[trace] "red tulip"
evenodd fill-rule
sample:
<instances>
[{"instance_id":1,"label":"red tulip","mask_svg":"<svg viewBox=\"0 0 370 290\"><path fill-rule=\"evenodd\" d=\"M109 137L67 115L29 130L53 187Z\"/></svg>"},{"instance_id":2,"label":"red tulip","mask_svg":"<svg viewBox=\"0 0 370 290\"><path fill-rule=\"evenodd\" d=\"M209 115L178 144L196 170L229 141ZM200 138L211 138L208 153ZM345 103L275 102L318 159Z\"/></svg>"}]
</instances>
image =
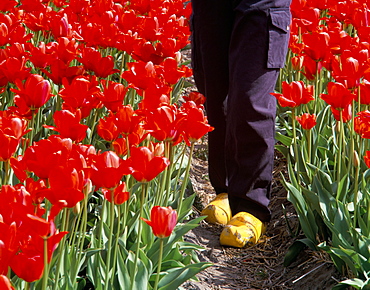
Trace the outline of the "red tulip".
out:
<instances>
[{"instance_id":1,"label":"red tulip","mask_svg":"<svg viewBox=\"0 0 370 290\"><path fill-rule=\"evenodd\" d=\"M370 105L370 82L365 79L364 79L360 85L359 84L360 96L360 103L363 105Z\"/></svg>"},{"instance_id":2,"label":"red tulip","mask_svg":"<svg viewBox=\"0 0 370 290\"><path fill-rule=\"evenodd\" d=\"M329 46L329 42L330 38L328 33L324 32L315 31L311 33L307 33L303 34L303 43L305 44L304 51L309 57L316 61L323 61L328 57L326 56L330 53Z\"/></svg>"},{"instance_id":3,"label":"red tulip","mask_svg":"<svg viewBox=\"0 0 370 290\"><path fill-rule=\"evenodd\" d=\"M132 171L131 167L129 167L130 160L124 160L119 157L115 152L111 151L107 151L93 157L91 176L92 181L97 188L103 187L108 189L115 188L120 182L123 176L131 173Z\"/></svg>"},{"instance_id":4,"label":"red tulip","mask_svg":"<svg viewBox=\"0 0 370 290\"><path fill-rule=\"evenodd\" d=\"M26 129L27 125L26 121L12 114L8 111L0 111L0 161L4 161L9 160L12 155L14 154L18 147L21 137L25 135L29 130Z\"/></svg>"},{"instance_id":5,"label":"red tulip","mask_svg":"<svg viewBox=\"0 0 370 290\"><path fill-rule=\"evenodd\" d=\"M153 152L149 148L145 147L131 147L131 165L133 170L132 174L135 179L140 182L146 182L150 181L156 177L160 173L171 163L167 158L159 156L155 156Z\"/></svg>"},{"instance_id":6,"label":"red tulip","mask_svg":"<svg viewBox=\"0 0 370 290\"><path fill-rule=\"evenodd\" d=\"M81 111L77 110L75 114L67 110L61 110L54 113L53 117L56 127L52 126L44 125L44 127L55 131L59 132L62 138L69 138L77 143L82 141L86 137L86 133L88 126L80 123L81 119Z\"/></svg>"},{"instance_id":7,"label":"red tulip","mask_svg":"<svg viewBox=\"0 0 370 290\"><path fill-rule=\"evenodd\" d=\"M100 91L97 80L93 77L89 79L85 77L76 77L70 82L64 78L63 82L64 88L59 91L59 95L61 96L64 101L62 108L70 111L74 112L79 109L81 110L81 118L84 118L88 116L93 108L98 108L100 105L100 101L97 96Z\"/></svg>"},{"instance_id":8,"label":"red tulip","mask_svg":"<svg viewBox=\"0 0 370 290\"><path fill-rule=\"evenodd\" d=\"M365 110L367 111L362 111L358 113L358 116L354 118L354 128L355 132L361 136L363 138L370 139L370 111L369 111Z\"/></svg>"},{"instance_id":9,"label":"red tulip","mask_svg":"<svg viewBox=\"0 0 370 290\"><path fill-rule=\"evenodd\" d=\"M119 137L120 133L118 130L116 123L116 117L111 112L111 114L104 119L105 118L100 118L97 128L97 134L105 140L110 142L115 140Z\"/></svg>"},{"instance_id":10,"label":"red tulip","mask_svg":"<svg viewBox=\"0 0 370 290\"><path fill-rule=\"evenodd\" d=\"M124 182L120 184L115 188L110 190L105 188L102 189L102 193L103 192L106 199L110 202L112 202L112 195L113 197L113 202L118 205L122 204L128 200L129 198L129 193L127 190L126 185Z\"/></svg>"},{"instance_id":11,"label":"red tulip","mask_svg":"<svg viewBox=\"0 0 370 290\"><path fill-rule=\"evenodd\" d=\"M8 81L14 83L17 79L22 80L26 79L30 74L30 68L26 68L26 58L23 56L19 58L15 57L10 57L0 63L0 70L5 77L6 77Z\"/></svg>"},{"instance_id":12,"label":"red tulip","mask_svg":"<svg viewBox=\"0 0 370 290\"><path fill-rule=\"evenodd\" d=\"M290 83L284 82L282 84L282 94L278 93L270 93L276 97L280 106L285 107L297 107L303 104L306 104L314 99L313 95L313 86L309 85L305 86L304 81L294 81Z\"/></svg>"},{"instance_id":13,"label":"red tulip","mask_svg":"<svg viewBox=\"0 0 370 290\"><path fill-rule=\"evenodd\" d=\"M186 101L192 101L198 106L200 106L204 104L206 100L205 96L202 94L201 93L192 91L193 92L190 92L188 96L185 96L182 98Z\"/></svg>"},{"instance_id":14,"label":"red tulip","mask_svg":"<svg viewBox=\"0 0 370 290\"><path fill-rule=\"evenodd\" d=\"M150 220L149 220L142 218L141 219L147 223L152 229L154 235L159 238L164 238L170 236L173 230L177 223L177 212L170 207L168 207L154 206L151 211Z\"/></svg>"},{"instance_id":15,"label":"red tulip","mask_svg":"<svg viewBox=\"0 0 370 290\"><path fill-rule=\"evenodd\" d=\"M333 108L337 110L343 109L347 107L347 106L351 104L355 97L355 95L350 92L347 88L346 86L341 83L335 82L337 83L331 82L329 82L327 88L328 94L321 94L320 97Z\"/></svg>"},{"instance_id":16,"label":"red tulip","mask_svg":"<svg viewBox=\"0 0 370 290\"><path fill-rule=\"evenodd\" d=\"M316 116L313 114L311 114L313 115L306 113L302 114L302 116L296 116L296 120L299 122L303 129L308 130L312 129L316 124Z\"/></svg>"},{"instance_id":17,"label":"red tulip","mask_svg":"<svg viewBox=\"0 0 370 290\"><path fill-rule=\"evenodd\" d=\"M116 69L114 69L114 58L111 56L102 57L102 56L99 51L95 50L94 48L88 47L83 50L81 60L80 58L81 63L83 63L86 69L86 70L90 70L94 72L96 76L103 78L105 78L111 74L118 72L120 71Z\"/></svg>"},{"instance_id":18,"label":"red tulip","mask_svg":"<svg viewBox=\"0 0 370 290\"><path fill-rule=\"evenodd\" d=\"M185 140L188 145L198 140L202 137L209 132L214 130L214 128L208 124L208 121L204 114L203 108L197 107L195 103L190 101L183 104L181 111L184 113L184 117L181 123L180 127Z\"/></svg>"},{"instance_id":19,"label":"red tulip","mask_svg":"<svg viewBox=\"0 0 370 290\"><path fill-rule=\"evenodd\" d=\"M0 275L0 289L7 290L13 290L15 289L11 284L8 278L4 275Z\"/></svg>"},{"instance_id":20,"label":"red tulip","mask_svg":"<svg viewBox=\"0 0 370 290\"><path fill-rule=\"evenodd\" d=\"M370 151L366 151L366 155L364 157L365 164L370 168Z\"/></svg>"},{"instance_id":21,"label":"red tulip","mask_svg":"<svg viewBox=\"0 0 370 290\"><path fill-rule=\"evenodd\" d=\"M323 64L321 61L317 62L315 61L311 58L307 56L304 56L303 63L303 69L304 69L303 73L305 77L309 80L315 80L316 76L321 72L323 65Z\"/></svg>"},{"instance_id":22,"label":"red tulip","mask_svg":"<svg viewBox=\"0 0 370 290\"><path fill-rule=\"evenodd\" d=\"M360 80L363 75L363 70L358 60L353 57L348 52L335 57L332 62L332 75L336 81L345 84L347 88L354 88L358 86Z\"/></svg>"},{"instance_id":23,"label":"red tulip","mask_svg":"<svg viewBox=\"0 0 370 290\"><path fill-rule=\"evenodd\" d=\"M63 201L64 207L72 208L80 201L84 199L83 189L85 185L86 180L85 176L84 171L74 168L70 168L65 166L57 166L50 172L49 179L50 188L44 192L46 198L54 205L60 206L60 201Z\"/></svg>"},{"instance_id":24,"label":"red tulip","mask_svg":"<svg viewBox=\"0 0 370 290\"><path fill-rule=\"evenodd\" d=\"M162 105L152 112L148 112L147 117L146 124L144 127L151 135L159 141L170 141L177 145L181 141L181 137L180 133L179 122L181 122L182 116L178 111L176 105Z\"/></svg>"},{"instance_id":25,"label":"red tulip","mask_svg":"<svg viewBox=\"0 0 370 290\"><path fill-rule=\"evenodd\" d=\"M0 11L5 12L12 10L17 4L18 6L18 3L14 0L3 0L2 2L1 0L0 7ZM2 289L1 286L0 289Z\"/></svg>"},{"instance_id":26,"label":"red tulip","mask_svg":"<svg viewBox=\"0 0 370 290\"><path fill-rule=\"evenodd\" d=\"M102 83L104 90L103 94L98 95L100 99L106 108L113 112L116 113L123 104L127 92L127 88L121 84L119 83L113 82L111 81L107 82L103 79Z\"/></svg>"},{"instance_id":27,"label":"red tulip","mask_svg":"<svg viewBox=\"0 0 370 290\"><path fill-rule=\"evenodd\" d=\"M18 97L23 99L26 104L31 110L42 107L51 97L51 86L48 80L46 80L40 75L33 74L29 76L23 85L21 81L17 80L15 83L19 89L12 89L13 92L17 93ZM17 97L14 102L17 104Z\"/></svg>"},{"instance_id":28,"label":"red tulip","mask_svg":"<svg viewBox=\"0 0 370 290\"><path fill-rule=\"evenodd\" d=\"M139 127L142 127L141 122L143 118L142 116L138 116L135 111L130 104L119 108L115 115L117 117L116 118L115 122L117 126L120 133L120 134L124 135L128 135L132 133L137 131Z\"/></svg>"},{"instance_id":29,"label":"red tulip","mask_svg":"<svg viewBox=\"0 0 370 290\"><path fill-rule=\"evenodd\" d=\"M72 139L63 139L55 135L51 135L48 139L43 139L35 143L31 146L27 148L22 158L19 160L12 159L11 165L15 164L16 168L25 169L29 172L32 172L40 178L46 179L49 178L50 173L56 166L65 165L67 161L72 150ZM14 170L17 172L17 169Z\"/></svg>"},{"instance_id":30,"label":"red tulip","mask_svg":"<svg viewBox=\"0 0 370 290\"><path fill-rule=\"evenodd\" d=\"M164 79L168 84L173 85L177 83L181 77L188 77L192 74L191 70L187 67L183 65L180 68L175 58L166 58L158 68Z\"/></svg>"},{"instance_id":31,"label":"red tulip","mask_svg":"<svg viewBox=\"0 0 370 290\"><path fill-rule=\"evenodd\" d=\"M73 79L77 77L81 77L84 73L85 72L83 66L71 66L68 64L59 59L55 59L51 61L50 61L49 65L50 69L49 68L50 72L49 71L45 69L41 69L41 71L45 73L55 84L61 85L63 81L64 77L65 78L69 81L67 82L72 82Z\"/></svg>"},{"instance_id":32,"label":"red tulip","mask_svg":"<svg viewBox=\"0 0 370 290\"><path fill-rule=\"evenodd\" d=\"M331 106L330 108L334 117L337 121L341 121L340 114L342 114L342 120L345 124L346 123L351 120L352 116L352 114L351 105L349 105L344 108L340 110L338 110L334 108Z\"/></svg>"}]
</instances>

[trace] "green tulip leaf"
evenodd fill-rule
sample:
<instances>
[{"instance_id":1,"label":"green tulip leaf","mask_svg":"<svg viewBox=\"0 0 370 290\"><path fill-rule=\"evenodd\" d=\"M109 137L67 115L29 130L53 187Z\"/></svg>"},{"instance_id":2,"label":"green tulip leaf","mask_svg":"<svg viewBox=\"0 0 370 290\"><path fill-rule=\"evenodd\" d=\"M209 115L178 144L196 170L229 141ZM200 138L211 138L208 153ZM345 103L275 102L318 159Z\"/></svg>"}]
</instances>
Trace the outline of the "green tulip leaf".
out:
<instances>
[{"instance_id":1,"label":"green tulip leaf","mask_svg":"<svg viewBox=\"0 0 370 290\"><path fill-rule=\"evenodd\" d=\"M177 289L180 285L194 276L198 273L209 267L213 265L213 264L205 262L201 263L191 264L184 267L175 269L171 269L171 272L168 272L159 282L158 286L160 290L170 290Z\"/></svg>"}]
</instances>

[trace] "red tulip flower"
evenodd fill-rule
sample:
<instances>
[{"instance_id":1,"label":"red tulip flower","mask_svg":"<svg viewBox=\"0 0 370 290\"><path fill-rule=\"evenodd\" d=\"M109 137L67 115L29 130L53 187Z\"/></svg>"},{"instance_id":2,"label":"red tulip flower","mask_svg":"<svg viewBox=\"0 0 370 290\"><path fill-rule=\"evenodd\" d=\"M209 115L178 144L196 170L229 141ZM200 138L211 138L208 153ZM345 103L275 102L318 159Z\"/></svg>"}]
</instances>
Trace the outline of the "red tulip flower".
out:
<instances>
[{"instance_id":1,"label":"red tulip flower","mask_svg":"<svg viewBox=\"0 0 370 290\"><path fill-rule=\"evenodd\" d=\"M106 199L110 202L112 202L112 195L114 204L118 205L122 204L128 200L129 198L129 192L127 191L126 184L123 182L120 184L115 188L110 190L110 189L103 188L102 191L103 192Z\"/></svg>"},{"instance_id":2,"label":"red tulip flower","mask_svg":"<svg viewBox=\"0 0 370 290\"><path fill-rule=\"evenodd\" d=\"M102 80L102 84L104 88L104 90L103 94L99 95L98 95L100 99L106 108L113 112L116 113L123 104L127 92L127 88L121 84L111 81L107 82L104 80Z\"/></svg>"},{"instance_id":3,"label":"red tulip flower","mask_svg":"<svg viewBox=\"0 0 370 290\"><path fill-rule=\"evenodd\" d=\"M26 63L26 58L23 56L18 58L16 57L10 57L5 60L0 62L0 70L9 82L13 83L17 80L23 80L27 78L30 74L30 68L25 67Z\"/></svg>"},{"instance_id":4,"label":"red tulip flower","mask_svg":"<svg viewBox=\"0 0 370 290\"><path fill-rule=\"evenodd\" d=\"M102 187L110 189L115 187L120 184L122 177L131 173L132 171L131 167L129 167L130 160L124 160L119 157L115 152L111 151L107 151L93 157L91 176L92 181L96 188L100 188Z\"/></svg>"},{"instance_id":5,"label":"red tulip flower","mask_svg":"<svg viewBox=\"0 0 370 290\"><path fill-rule=\"evenodd\" d=\"M138 116L135 112L131 105L125 105L127 106L123 106L116 112L115 117L116 115L116 119L115 121L119 131L121 135L128 135L138 130L138 127L141 127L142 116Z\"/></svg>"},{"instance_id":6,"label":"red tulip flower","mask_svg":"<svg viewBox=\"0 0 370 290\"><path fill-rule=\"evenodd\" d=\"M297 116L296 119L299 122L303 129L308 130L312 129L316 124L316 115L312 114L305 113L301 115L303 116Z\"/></svg>"},{"instance_id":7,"label":"red tulip flower","mask_svg":"<svg viewBox=\"0 0 370 290\"><path fill-rule=\"evenodd\" d=\"M100 118L97 128L97 134L105 140L110 142L115 140L119 137L120 133L118 130L116 123L116 117L111 112L111 114L104 119L105 118Z\"/></svg>"},{"instance_id":8,"label":"red tulip flower","mask_svg":"<svg viewBox=\"0 0 370 290\"><path fill-rule=\"evenodd\" d=\"M62 138L69 138L77 143L82 141L86 137L86 133L88 126L80 123L81 119L81 111L77 110L75 114L67 110L62 110L60 111L56 111L53 116L56 127L52 126L44 125L44 127L55 131L59 132Z\"/></svg>"},{"instance_id":9,"label":"red tulip flower","mask_svg":"<svg viewBox=\"0 0 370 290\"><path fill-rule=\"evenodd\" d=\"M105 78L111 74L118 72L120 71L116 69L114 69L114 59L112 56L102 57L101 53L95 49L90 47L83 49L82 56L80 62L85 65L86 70L90 70L94 72L96 76L103 78Z\"/></svg>"},{"instance_id":10,"label":"red tulip flower","mask_svg":"<svg viewBox=\"0 0 370 290\"><path fill-rule=\"evenodd\" d=\"M352 109L351 105L349 105L344 108L339 110L338 110L332 107L330 107L331 110L334 117L337 121L340 121L341 119L340 114L342 114L342 120L345 124L346 123L351 120L352 116L352 112L351 107Z\"/></svg>"},{"instance_id":11,"label":"red tulip flower","mask_svg":"<svg viewBox=\"0 0 370 290\"><path fill-rule=\"evenodd\" d=\"M72 149L72 139L63 139L55 135L51 135L48 139L43 139L35 143L31 146L27 148L22 158L19 160L12 159L11 165L17 167L14 169L16 173L18 168L25 168L28 172L32 172L40 178L47 179L49 178L50 173L56 166L65 165ZM20 178L22 177L16 175Z\"/></svg>"},{"instance_id":12,"label":"red tulip flower","mask_svg":"<svg viewBox=\"0 0 370 290\"><path fill-rule=\"evenodd\" d=\"M336 82L337 83L331 82L329 82L327 88L328 94L321 94L320 96L327 104L331 105L331 107L337 110L340 110L346 108L347 106L351 104L355 97L355 95L350 92L344 84Z\"/></svg>"},{"instance_id":13,"label":"red tulip flower","mask_svg":"<svg viewBox=\"0 0 370 290\"><path fill-rule=\"evenodd\" d=\"M361 82L359 86L360 94L360 103L363 105L370 105L370 82L365 79Z\"/></svg>"},{"instance_id":14,"label":"red tulip flower","mask_svg":"<svg viewBox=\"0 0 370 290\"><path fill-rule=\"evenodd\" d=\"M62 84L64 78L66 78L70 83L75 78L83 75L85 71L84 70L83 66L70 66L70 64L65 64L62 60L58 59L53 59L55 60L50 61L49 68L50 66L50 73L49 71L45 69L40 69L56 84Z\"/></svg>"},{"instance_id":15,"label":"red tulip flower","mask_svg":"<svg viewBox=\"0 0 370 290\"><path fill-rule=\"evenodd\" d=\"M132 174L135 179L140 182L146 182L150 181L156 177L160 173L171 163L167 158L160 156L155 156L153 152L149 148L145 147L131 147L131 165L133 170Z\"/></svg>"},{"instance_id":16,"label":"red tulip flower","mask_svg":"<svg viewBox=\"0 0 370 290\"><path fill-rule=\"evenodd\" d=\"M155 138L159 141L170 141L174 144L178 144L181 140L180 130L179 126L179 122L181 122L182 116L178 111L176 105L163 105L152 111L153 112L148 112L147 117L145 129Z\"/></svg>"},{"instance_id":17,"label":"red tulip flower","mask_svg":"<svg viewBox=\"0 0 370 290\"><path fill-rule=\"evenodd\" d=\"M192 91L194 92L190 92L188 96L183 96L183 99L186 101L193 101L198 107L202 105L206 102L206 99L204 95L198 92Z\"/></svg>"},{"instance_id":18,"label":"red tulip flower","mask_svg":"<svg viewBox=\"0 0 370 290\"><path fill-rule=\"evenodd\" d=\"M11 284L8 278L4 275L0 275L0 289L7 290L14 290L14 288Z\"/></svg>"},{"instance_id":19,"label":"red tulip flower","mask_svg":"<svg viewBox=\"0 0 370 290\"><path fill-rule=\"evenodd\" d=\"M284 82L282 84L282 94L278 93L270 93L276 97L280 106L285 107L293 107L291 108L297 107L303 104L306 104L314 99L313 94L313 86L309 85L305 86L304 81L294 81L290 83Z\"/></svg>"},{"instance_id":20,"label":"red tulip flower","mask_svg":"<svg viewBox=\"0 0 370 290\"><path fill-rule=\"evenodd\" d=\"M327 56L330 52L329 47L329 43L330 37L328 33L324 32L315 31L311 33L307 33L303 34L303 43L305 44L304 51L310 58L316 61L321 61L325 60Z\"/></svg>"},{"instance_id":21,"label":"red tulip flower","mask_svg":"<svg viewBox=\"0 0 370 290\"><path fill-rule=\"evenodd\" d=\"M17 5L19 4L14 0L5 0L1 1L0 7L0 11L5 12L6 12L11 10ZM0 289L2 289L1 286Z\"/></svg>"},{"instance_id":22,"label":"red tulip flower","mask_svg":"<svg viewBox=\"0 0 370 290\"><path fill-rule=\"evenodd\" d=\"M202 137L209 132L214 130L214 128L208 124L207 116L204 116L204 112L202 107L197 107L195 103L191 101L184 103L181 111L184 113L184 117L181 123L181 127L182 133L187 144L188 145L198 140Z\"/></svg>"},{"instance_id":23,"label":"red tulip flower","mask_svg":"<svg viewBox=\"0 0 370 290\"><path fill-rule=\"evenodd\" d=\"M354 128L355 132L361 136L363 138L370 139L370 111L369 111L365 110L367 111L362 111L358 113L358 116L354 118Z\"/></svg>"},{"instance_id":24,"label":"red tulip flower","mask_svg":"<svg viewBox=\"0 0 370 290\"><path fill-rule=\"evenodd\" d=\"M41 75L33 74L26 79L24 85L20 80L16 80L15 83L19 89L12 89L18 96L18 98L21 98L30 109L33 110L42 107L51 97L51 86L48 80L45 80ZM15 98L15 104L17 104L17 98Z\"/></svg>"},{"instance_id":25,"label":"red tulip flower","mask_svg":"<svg viewBox=\"0 0 370 290\"><path fill-rule=\"evenodd\" d=\"M59 95L61 96L64 101L62 108L70 111L74 112L79 109L81 110L81 118L84 118L88 116L93 108L98 108L100 105L100 101L97 96L100 91L97 80L93 77L89 79L84 77L75 77L70 83L66 78L63 81L64 88L59 91Z\"/></svg>"},{"instance_id":26,"label":"red tulip flower","mask_svg":"<svg viewBox=\"0 0 370 290\"><path fill-rule=\"evenodd\" d=\"M27 122L24 120L12 114L8 111L0 111L0 161L4 161L9 160L12 155L14 154L18 147L21 137L25 135L29 130L27 130Z\"/></svg>"},{"instance_id":27,"label":"red tulip flower","mask_svg":"<svg viewBox=\"0 0 370 290\"><path fill-rule=\"evenodd\" d=\"M178 65L177 60L171 57L165 59L162 64L158 66L158 70L159 70L166 83L172 85L176 84L179 80L179 79L183 77L188 77L192 75L191 69L190 69L184 65L180 67Z\"/></svg>"},{"instance_id":28,"label":"red tulip flower","mask_svg":"<svg viewBox=\"0 0 370 290\"><path fill-rule=\"evenodd\" d=\"M80 201L84 198L83 188L84 188L86 180L85 175L83 170L78 170L75 168L71 168L64 166L60 166L55 168L50 172L49 179L50 189L45 191L45 197L54 205L60 206L60 201L62 201L65 207L72 208Z\"/></svg>"},{"instance_id":29,"label":"red tulip flower","mask_svg":"<svg viewBox=\"0 0 370 290\"><path fill-rule=\"evenodd\" d=\"M366 151L366 155L364 157L365 164L370 168L370 151Z\"/></svg>"},{"instance_id":30,"label":"red tulip flower","mask_svg":"<svg viewBox=\"0 0 370 290\"><path fill-rule=\"evenodd\" d=\"M154 206L151 211L150 220L140 218L147 223L152 229L154 235L159 238L165 238L171 235L172 232L177 223L177 212L170 207Z\"/></svg>"},{"instance_id":31,"label":"red tulip flower","mask_svg":"<svg viewBox=\"0 0 370 290\"><path fill-rule=\"evenodd\" d=\"M345 84L347 88L354 88L358 86L361 78L363 75L363 70L358 60L351 56L347 53L343 53L342 55L334 58L332 62L332 75L336 81Z\"/></svg>"}]
</instances>

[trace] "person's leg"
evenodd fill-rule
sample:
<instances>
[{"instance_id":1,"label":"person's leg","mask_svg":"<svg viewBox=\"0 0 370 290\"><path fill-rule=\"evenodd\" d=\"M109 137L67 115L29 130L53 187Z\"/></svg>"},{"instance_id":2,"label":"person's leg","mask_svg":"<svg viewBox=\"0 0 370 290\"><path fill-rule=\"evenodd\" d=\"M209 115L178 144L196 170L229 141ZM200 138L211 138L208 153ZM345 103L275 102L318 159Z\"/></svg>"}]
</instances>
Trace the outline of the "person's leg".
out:
<instances>
[{"instance_id":1,"label":"person's leg","mask_svg":"<svg viewBox=\"0 0 370 290\"><path fill-rule=\"evenodd\" d=\"M227 192L226 179L226 171L224 154L225 128L226 128L223 104L228 92L229 86L228 82L229 76L228 65L228 58L229 42L231 33L233 12L230 0L192 0L193 11L192 20L192 65L195 81L199 92L206 96L206 103L205 105L208 121L216 129L208 134L208 153L209 175L211 183L217 194Z\"/></svg>"},{"instance_id":2,"label":"person's leg","mask_svg":"<svg viewBox=\"0 0 370 290\"><path fill-rule=\"evenodd\" d=\"M235 11L235 20L230 44L229 59L229 68L230 74L228 98L227 102L226 157L229 201L233 215L239 212L248 212L264 222L269 221L270 217L269 205L274 155L275 133L275 121L276 103L275 98L270 95L274 88L280 67L284 65L288 42L290 21L289 0L241 0Z\"/></svg>"}]
</instances>

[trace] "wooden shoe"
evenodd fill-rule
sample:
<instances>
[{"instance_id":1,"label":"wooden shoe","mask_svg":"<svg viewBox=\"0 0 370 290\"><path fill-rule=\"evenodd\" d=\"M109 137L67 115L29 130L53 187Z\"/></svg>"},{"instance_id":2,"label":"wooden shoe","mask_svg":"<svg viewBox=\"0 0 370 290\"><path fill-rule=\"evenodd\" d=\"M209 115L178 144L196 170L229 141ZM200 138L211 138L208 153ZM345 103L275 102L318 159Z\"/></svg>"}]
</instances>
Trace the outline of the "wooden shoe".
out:
<instances>
[{"instance_id":1,"label":"wooden shoe","mask_svg":"<svg viewBox=\"0 0 370 290\"><path fill-rule=\"evenodd\" d=\"M240 212L233 216L224 228L220 236L220 244L226 246L230 246L240 248L249 247L256 244L259 239L261 234L265 232L266 225L257 218L250 214L246 212Z\"/></svg>"},{"instance_id":2,"label":"wooden shoe","mask_svg":"<svg viewBox=\"0 0 370 290\"><path fill-rule=\"evenodd\" d=\"M210 223L226 225L229 221L232 215L228 199L228 194L226 193L222 193L217 195L215 199L213 200L202 210L201 215L206 216L207 216L206 221Z\"/></svg>"}]
</instances>

